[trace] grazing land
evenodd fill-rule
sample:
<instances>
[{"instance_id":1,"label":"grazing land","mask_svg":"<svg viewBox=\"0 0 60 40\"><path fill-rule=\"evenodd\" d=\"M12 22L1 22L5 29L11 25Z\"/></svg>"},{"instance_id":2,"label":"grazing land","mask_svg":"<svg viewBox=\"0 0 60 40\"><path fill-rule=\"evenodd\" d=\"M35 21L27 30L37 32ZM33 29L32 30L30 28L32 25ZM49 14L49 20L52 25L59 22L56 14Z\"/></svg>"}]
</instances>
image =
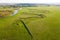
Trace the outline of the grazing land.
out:
<instances>
[{"instance_id":1,"label":"grazing land","mask_svg":"<svg viewBox=\"0 0 60 40\"><path fill-rule=\"evenodd\" d=\"M22 7L22 9L18 11L18 13L12 16L8 16L8 17L2 17L0 18L0 40L60 40L60 7L57 6L49 6L49 7ZM7 14L11 15L7 12ZM21 22L23 21L24 23ZM23 20L21 21L21 20ZM28 27L26 28L26 27ZM1 12L1 11L0 11ZM2 14L3 14L3 13ZM28 29L27 29L28 28ZM29 33L30 32L30 33Z\"/></svg>"}]
</instances>

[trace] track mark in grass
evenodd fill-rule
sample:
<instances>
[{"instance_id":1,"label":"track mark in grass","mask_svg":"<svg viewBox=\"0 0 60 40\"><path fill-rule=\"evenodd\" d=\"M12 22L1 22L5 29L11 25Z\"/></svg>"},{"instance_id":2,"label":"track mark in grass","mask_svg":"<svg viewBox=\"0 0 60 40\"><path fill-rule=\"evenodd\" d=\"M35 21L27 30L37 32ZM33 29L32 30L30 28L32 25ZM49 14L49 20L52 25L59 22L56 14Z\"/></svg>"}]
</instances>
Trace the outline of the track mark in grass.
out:
<instances>
[{"instance_id":1,"label":"track mark in grass","mask_svg":"<svg viewBox=\"0 0 60 40\"><path fill-rule=\"evenodd\" d=\"M47 16L36 16L38 17L33 17L21 18L19 19L25 19L36 18L43 18Z\"/></svg>"},{"instance_id":2,"label":"track mark in grass","mask_svg":"<svg viewBox=\"0 0 60 40\"><path fill-rule=\"evenodd\" d=\"M37 16L41 16L39 17L43 18L45 17L45 15L41 14Z\"/></svg>"},{"instance_id":3,"label":"track mark in grass","mask_svg":"<svg viewBox=\"0 0 60 40\"><path fill-rule=\"evenodd\" d=\"M36 18L41 18L39 17L28 17L26 18L19 18L21 19L25 19Z\"/></svg>"},{"instance_id":4,"label":"track mark in grass","mask_svg":"<svg viewBox=\"0 0 60 40\"><path fill-rule=\"evenodd\" d=\"M24 26L28 33L31 37L32 38L33 38L32 34L27 27L23 20L20 20L21 22Z\"/></svg>"},{"instance_id":5,"label":"track mark in grass","mask_svg":"<svg viewBox=\"0 0 60 40\"><path fill-rule=\"evenodd\" d=\"M40 18L42 18L47 17L43 14L32 14L35 15L40 16Z\"/></svg>"}]
</instances>

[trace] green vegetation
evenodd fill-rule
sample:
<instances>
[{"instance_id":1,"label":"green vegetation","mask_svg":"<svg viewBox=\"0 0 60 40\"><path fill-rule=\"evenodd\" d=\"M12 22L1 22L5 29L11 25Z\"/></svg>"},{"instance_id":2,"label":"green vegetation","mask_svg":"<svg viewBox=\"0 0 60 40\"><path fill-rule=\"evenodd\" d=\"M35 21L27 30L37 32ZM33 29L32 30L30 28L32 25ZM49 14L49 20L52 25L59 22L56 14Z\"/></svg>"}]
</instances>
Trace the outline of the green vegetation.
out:
<instances>
[{"instance_id":1,"label":"green vegetation","mask_svg":"<svg viewBox=\"0 0 60 40\"><path fill-rule=\"evenodd\" d=\"M53 6L55 7L51 6L52 7L22 7L21 11L20 9L17 14L13 16L3 17L5 18L0 18L0 40L60 40L60 17L59 19L60 15L60 7L57 7ZM31 33L33 37L32 39L31 37L24 26L24 25L25 24L29 30L30 34ZM24 24L21 22L22 19L24 23Z\"/></svg>"}]
</instances>

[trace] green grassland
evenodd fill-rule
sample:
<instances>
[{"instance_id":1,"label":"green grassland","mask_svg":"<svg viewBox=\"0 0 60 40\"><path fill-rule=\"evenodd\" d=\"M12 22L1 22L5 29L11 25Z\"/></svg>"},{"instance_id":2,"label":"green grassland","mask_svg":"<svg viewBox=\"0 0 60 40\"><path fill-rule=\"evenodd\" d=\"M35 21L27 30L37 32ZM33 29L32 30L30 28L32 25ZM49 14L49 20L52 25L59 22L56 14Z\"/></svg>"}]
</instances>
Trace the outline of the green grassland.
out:
<instances>
[{"instance_id":1,"label":"green grassland","mask_svg":"<svg viewBox=\"0 0 60 40\"><path fill-rule=\"evenodd\" d=\"M22 7L22 9L17 12L19 13L15 14L17 15L11 16L0 18L0 40L60 40L60 7L50 6L52 7ZM23 24L20 20L23 20L25 24L29 30L33 37L32 39L31 37L27 31Z\"/></svg>"}]
</instances>

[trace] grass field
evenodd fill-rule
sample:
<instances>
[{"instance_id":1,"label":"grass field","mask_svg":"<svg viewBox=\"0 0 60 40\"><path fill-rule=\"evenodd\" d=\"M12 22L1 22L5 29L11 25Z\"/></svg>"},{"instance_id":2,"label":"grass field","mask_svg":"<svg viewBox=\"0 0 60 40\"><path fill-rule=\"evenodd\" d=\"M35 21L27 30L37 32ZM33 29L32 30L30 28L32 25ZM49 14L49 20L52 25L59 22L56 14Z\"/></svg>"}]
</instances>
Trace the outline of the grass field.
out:
<instances>
[{"instance_id":1,"label":"grass field","mask_svg":"<svg viewBox=\"0 0 60 40\"><path fill-rule=\"evenodd\" d=\"M18 11L19 12L15 15L13 16L3 17L5 18L0 18L0 40L60 40L60 7L50 6L52 7L22 7L22 9ZM31 37L24 26L24 24L19 20L23 20L25 24L29 30L33 37L32 39Z\"/></svg>"}]
</instances>

